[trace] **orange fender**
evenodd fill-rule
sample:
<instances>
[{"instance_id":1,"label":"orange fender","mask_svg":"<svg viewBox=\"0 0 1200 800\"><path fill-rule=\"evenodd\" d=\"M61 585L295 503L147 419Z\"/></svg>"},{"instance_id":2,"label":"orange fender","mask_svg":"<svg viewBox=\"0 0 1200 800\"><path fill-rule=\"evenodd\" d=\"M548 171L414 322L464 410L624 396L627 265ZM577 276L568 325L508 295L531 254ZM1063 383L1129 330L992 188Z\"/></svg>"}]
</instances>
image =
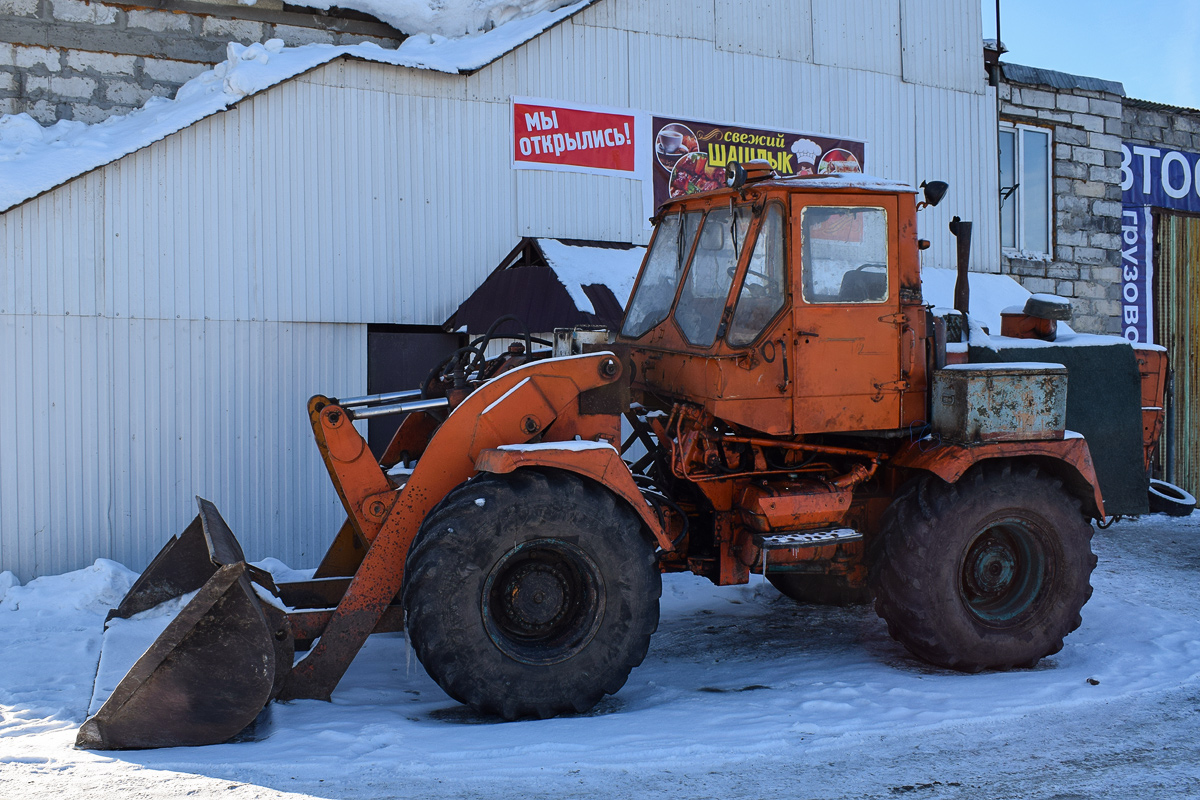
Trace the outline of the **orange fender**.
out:
<instances>
[{"instance_id":1,"label":"orange fender","mask_svg":"<svg viewBox=\"0 0 1200 800\"><path fill-rule=\"evenodd\" d=\"M986 460L1021 458L1059 462L1058 474L1084 502L1084 510L1097 519L1104 519L1104 509L1102 497L1087 443L1083 437L1076 435L1066 439L1054 441L1009 441L971 444L943 443L922 452L924 440L910 443L889 462L892 467L922 470L935 474L948 483L955 483L973 466Z\"/></svg>"},{"instance_id":2,"label":"orange fender","mask_svg":"<svg viewBox=\"0 0 1200 800\"><path fill-rule=\"evenodd\" d=\"M577 442L571 441L509 446L485 450L480 453L475 465L478 472L509 473L522 467L546 467L571 472L595 481L625 501L638 515L664 552L673 549L672 540L654 511L640 492L627 466L612 446L602 442Z\"/></svg>"}]
</instances>

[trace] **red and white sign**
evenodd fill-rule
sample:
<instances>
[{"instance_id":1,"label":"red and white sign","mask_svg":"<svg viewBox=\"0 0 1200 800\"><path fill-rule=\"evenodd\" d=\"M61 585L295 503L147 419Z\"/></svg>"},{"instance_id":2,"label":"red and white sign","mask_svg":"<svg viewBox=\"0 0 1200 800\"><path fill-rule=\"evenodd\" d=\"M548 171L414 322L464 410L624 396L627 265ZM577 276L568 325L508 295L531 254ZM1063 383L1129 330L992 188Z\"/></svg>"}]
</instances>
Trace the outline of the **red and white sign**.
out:
<instances>
[{"instance_id":1,"label":"red and white sign","mask_svg":"<svg viewBox=\"0 0 1200 800\"><path fill-rule=\"evenodd\" d=\"M513 116L513 168L566 171L601 174L633 178L640 177L639 151L636 142L643 119L641 115L626 109L566 104L556 101L514 97L512 102Z\"/></svg>"}]
</instances>

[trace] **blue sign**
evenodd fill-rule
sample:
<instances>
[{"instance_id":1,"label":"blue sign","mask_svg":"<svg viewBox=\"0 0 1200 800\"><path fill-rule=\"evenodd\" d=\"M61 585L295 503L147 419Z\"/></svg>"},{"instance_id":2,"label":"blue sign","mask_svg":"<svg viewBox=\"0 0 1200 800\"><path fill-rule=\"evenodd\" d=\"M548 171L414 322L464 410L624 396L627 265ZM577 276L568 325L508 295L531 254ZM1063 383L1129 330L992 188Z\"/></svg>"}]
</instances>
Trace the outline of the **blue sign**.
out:
<instances>
[{"instance_id":1,"label":"blue sign","mask_svg":"<svg viewBox=\"0 0 1200 800\"><path fill-rule=\"evenodd\" d=\"M1125 206L1122 215L1122 255L1121 330L1126 339L1134 343L1152 343L1152 285L1151 281L1152 265L1152 217L1150 207L1133 207Z\"/></svg>"},{"instance_id":2,"label":"blue sign","mask_svg":"<svg viewBox=\"0 0 1200 800\"><path fill-rule=\"evenodd\" d=\"M1121 184L1122 192L1122 252L1121 323L1123 334L1132 342L1153 342L1152 270L1152 207L1200 214L1200 154L1127 142L1122 144Z\"/></svg>"},{"instance_id":3,"label":"blue sign","mask_svg":"<svg viewBox=\"0 0 1200 800\"><path fill-rule=\"evenodd\" d=\"M1200 154L1123 142L1121 174L1122 178L1123 205L1130 207L1144 207L1149 206L1195 213L1200 213Z\"/></svg>"}]
</instances>

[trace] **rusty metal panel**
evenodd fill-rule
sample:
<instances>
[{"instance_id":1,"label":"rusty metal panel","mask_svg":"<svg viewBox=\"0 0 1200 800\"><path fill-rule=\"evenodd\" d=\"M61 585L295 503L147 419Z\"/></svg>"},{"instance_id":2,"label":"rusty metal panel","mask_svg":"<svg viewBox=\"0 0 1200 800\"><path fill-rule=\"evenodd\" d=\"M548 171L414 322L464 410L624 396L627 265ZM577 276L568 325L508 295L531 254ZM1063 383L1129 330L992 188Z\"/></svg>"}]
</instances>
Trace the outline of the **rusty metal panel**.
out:
<instances>
[{"instance_id":1,"label":"rusty metal panel","mask_svg":"<svg viewBox=\"0 0 1200 800\"><path fill-rule=\"evenodd\" d=\"M1196 351L1200 343L1200 218L1164 213L1158 217L1158 261L1155 285L1156 333L1157 343L1166 346L1173 377L1170 446L1164 441L1159 456L1165 460L1170 452L1170 460L1164 462L1169 480L1194 494L1200 493L1200 363Z\"/></svg>"},{"instance_id":2,"label":"rusty metal panel","mask_svg":"<svg viewBox=\"0 0 1200 800\"><path fill-rule=\"evenodd\" d=\"M1031 440L1061 439L1065 431L1067 387L1067 369L1062 365L1035 363L953 365L934 372L932 403L932 423L934 431L945 440L960 443Z\"/></svg>"}]
</instances>

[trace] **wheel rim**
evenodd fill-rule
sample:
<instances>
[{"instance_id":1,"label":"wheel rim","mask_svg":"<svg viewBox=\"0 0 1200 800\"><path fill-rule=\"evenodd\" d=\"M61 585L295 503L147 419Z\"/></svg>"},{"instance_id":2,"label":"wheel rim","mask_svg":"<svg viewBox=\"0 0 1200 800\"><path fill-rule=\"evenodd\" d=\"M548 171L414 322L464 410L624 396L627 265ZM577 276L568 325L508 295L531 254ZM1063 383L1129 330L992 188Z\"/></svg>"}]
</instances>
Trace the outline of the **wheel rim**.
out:
<instances>
[{"instance_id":1,"label":"wheel rim","mask_svg":"<svg viewBox=\"0 0 1200 800\"><path fill-rule=\"evenodd\" d=\"M984 623L995 625L1011 624L1035 612L1047 578L1050 563L1048 554L1040 539L1025 521L1006 520L983 529L970 543L962 566L961 596L969 612Z\"/></svg>"},{"instance_id":2,"label":"wheel rim","mask_svg":"<svg viewBox=\"0 0 1200 800\"><path fill-rule=\"evenodd\" d=\"M489 637L500 650L513 659L528 664L555 664L569 659L585 647L595 635L603 616L605 593L599 571L590 557L576 545L556 539L540 539L518 545L503 556L489 573L481 599L482 615Z\"/></svg>"}]
</instances>

